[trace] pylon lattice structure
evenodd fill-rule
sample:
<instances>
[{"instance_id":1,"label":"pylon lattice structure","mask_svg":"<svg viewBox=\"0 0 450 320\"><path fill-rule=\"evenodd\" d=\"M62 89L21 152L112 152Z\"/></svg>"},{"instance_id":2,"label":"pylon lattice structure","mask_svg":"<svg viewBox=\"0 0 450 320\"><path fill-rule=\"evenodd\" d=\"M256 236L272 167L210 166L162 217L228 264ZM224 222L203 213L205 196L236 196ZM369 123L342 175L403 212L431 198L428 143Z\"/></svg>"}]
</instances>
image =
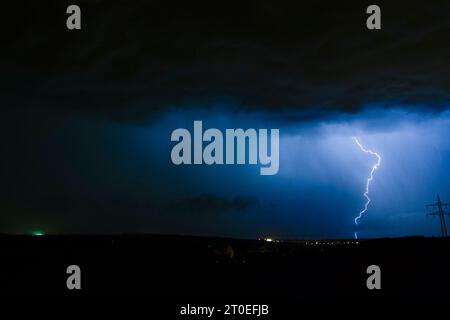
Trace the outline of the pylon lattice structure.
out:
<instances>
[{"instance_id":1,"label":"pylon lattice structure","mask_svg":"<svg viewBox=\"0 0 450 320\"><path fill-rule=\"evenodd\" d=\"M437 202L426 206L428 209L432 209L437 208L437 211L433 211L428 213L428 215L433 216L439 216L440 222L441 233L442 237L447 237L448 235L445 218L445 215L450 215L450 212L446 211L443 210L450 206L450 204L441 202L439 195L437 195Z\"/></svg>"}]
</instances>

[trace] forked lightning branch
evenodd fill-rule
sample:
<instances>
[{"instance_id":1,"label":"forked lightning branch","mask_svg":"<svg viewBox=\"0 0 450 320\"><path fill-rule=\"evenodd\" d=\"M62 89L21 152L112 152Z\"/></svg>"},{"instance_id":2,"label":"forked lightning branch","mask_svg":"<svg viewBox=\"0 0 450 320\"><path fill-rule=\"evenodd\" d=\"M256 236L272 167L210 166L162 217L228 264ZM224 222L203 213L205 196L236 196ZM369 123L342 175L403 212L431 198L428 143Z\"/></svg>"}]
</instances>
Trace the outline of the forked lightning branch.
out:
<instances>
[{"instance_id":1,"label":"forked lightning branch","mask_svg":"<svg viewBox=\"0 0 450 320\"><path fill-rule=\"evenodd\" d=\"M357 217L355 217L354 221L357 226L359 222L359 221L363 216L366 212L371 201L371 199L369 196L369 191L370 185L373 180L374 176L374 172L378 169L381 163L381 157L378 153L368 149L364 148L357 138L353 136L353 138L355 142L363 152L367 153L376 157L377 158L377 162L372 166L369 176L367 179L364 192L363 195L366 199L366 201L364 207L359 213ZM355 236L356 238L356 233Z\"/></svg>"}]
</instances>

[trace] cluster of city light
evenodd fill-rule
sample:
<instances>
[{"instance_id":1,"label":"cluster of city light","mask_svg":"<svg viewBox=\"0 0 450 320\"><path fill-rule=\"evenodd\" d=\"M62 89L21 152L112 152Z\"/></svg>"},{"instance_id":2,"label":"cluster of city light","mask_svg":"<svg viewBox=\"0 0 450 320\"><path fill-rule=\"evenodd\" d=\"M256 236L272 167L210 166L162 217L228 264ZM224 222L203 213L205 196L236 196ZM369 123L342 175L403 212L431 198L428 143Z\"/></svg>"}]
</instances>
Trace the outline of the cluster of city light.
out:
<instances>
[{"instance_id":1,"label":"cluster of city light","mask_svg":"<svg viewBox=\"0 0 450 320\"><path fill-rule=\"evenodd\" d=\"M42 236L46 234L42 231L40 230L33 230L31 233L32 236Z\"/></svg>"},{"instance_id":2,"label":"cluster of city light","mask_svg":"<svg viewBox=\"0 0 450 320\"><path fill-rule=\"evenodd\" d=\"M351 245L355 245L360 244L358 240L313 240L303 241L298 241L292 240L292 242L302 243L309 246L338 246ZM262 241L273 243L274 242L281 242L281 240L275 239L271 237L259 237L261 238L257 238L257 240ZM285 242L290 242L289 240L285 240Z\"/></svg>"},{"instance_id":3,"label":"cluster of city light","mask_svg":"<svg viewBox=\"0 0 450 320\"><path fill-rule=\"evenodd\" d=\"M256 239L260 241L271 242L280 242L280 240L272 238L272 237L260 237Z\"/></svg>"},{"instance_id":4,"label":"cluster of city light","mask_svg":"<svg viewBox=\"0 0 450 320\"><path fill-rule=\"evenodd\" d=\"M321 240L323 241L307 241L306 240L305 245L318 246L333 246L352 245L359 244L359 241L347 240L343 241L339 240L331 241L325 241Z\"/></svg>"}]
</instances>

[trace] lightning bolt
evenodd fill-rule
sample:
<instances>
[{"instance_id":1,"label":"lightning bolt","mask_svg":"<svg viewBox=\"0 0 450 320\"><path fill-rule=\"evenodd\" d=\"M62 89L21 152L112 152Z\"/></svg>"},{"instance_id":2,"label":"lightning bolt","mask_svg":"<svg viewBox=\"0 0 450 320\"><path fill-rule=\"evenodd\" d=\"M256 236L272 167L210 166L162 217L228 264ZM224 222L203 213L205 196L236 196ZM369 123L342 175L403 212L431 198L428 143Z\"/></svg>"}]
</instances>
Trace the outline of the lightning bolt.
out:
<instances>
[{"instance_id":1,"label":"lightning bolt","mask_svg":"<svg viewBox=\"0 0 450 320\"><path fill-rule=\"evenodd\" d=\"M366 202L363 209L359 212L358 216L354 219L356 225L358 225L359 221L367 210L371 200L369 196L369 188L371 183L373 179L374 172L379 168L381 161L381 156L377 153L371 150L367 149L364 148L356 137L352 137L361 150L364 152L374 156L377 158L377 162L373 165L368 178L366 182L366 185L364 194L363 194L366 199ZM355 238L357 238L357 234L355 232Z\"/></svg>"}]
</instances>

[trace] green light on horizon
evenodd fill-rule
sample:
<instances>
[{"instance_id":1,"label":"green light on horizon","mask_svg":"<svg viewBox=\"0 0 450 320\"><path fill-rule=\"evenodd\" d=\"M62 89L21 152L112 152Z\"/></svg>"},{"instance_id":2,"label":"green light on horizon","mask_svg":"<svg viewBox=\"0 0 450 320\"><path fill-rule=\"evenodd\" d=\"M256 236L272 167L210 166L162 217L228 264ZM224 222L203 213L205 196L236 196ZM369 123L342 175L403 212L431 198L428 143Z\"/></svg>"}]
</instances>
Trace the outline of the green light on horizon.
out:
<instances>
[{"instance_id":1,"label":"green light on horizon","mask_svg":"<svg viewBox=\"0 0 450 320\"><path fill-rule=\"evenodd\" d=\"M44 234L45 233L40 230L36 230L31 232L32 236L43 236Z\"/></svg>"}]
</instances>

